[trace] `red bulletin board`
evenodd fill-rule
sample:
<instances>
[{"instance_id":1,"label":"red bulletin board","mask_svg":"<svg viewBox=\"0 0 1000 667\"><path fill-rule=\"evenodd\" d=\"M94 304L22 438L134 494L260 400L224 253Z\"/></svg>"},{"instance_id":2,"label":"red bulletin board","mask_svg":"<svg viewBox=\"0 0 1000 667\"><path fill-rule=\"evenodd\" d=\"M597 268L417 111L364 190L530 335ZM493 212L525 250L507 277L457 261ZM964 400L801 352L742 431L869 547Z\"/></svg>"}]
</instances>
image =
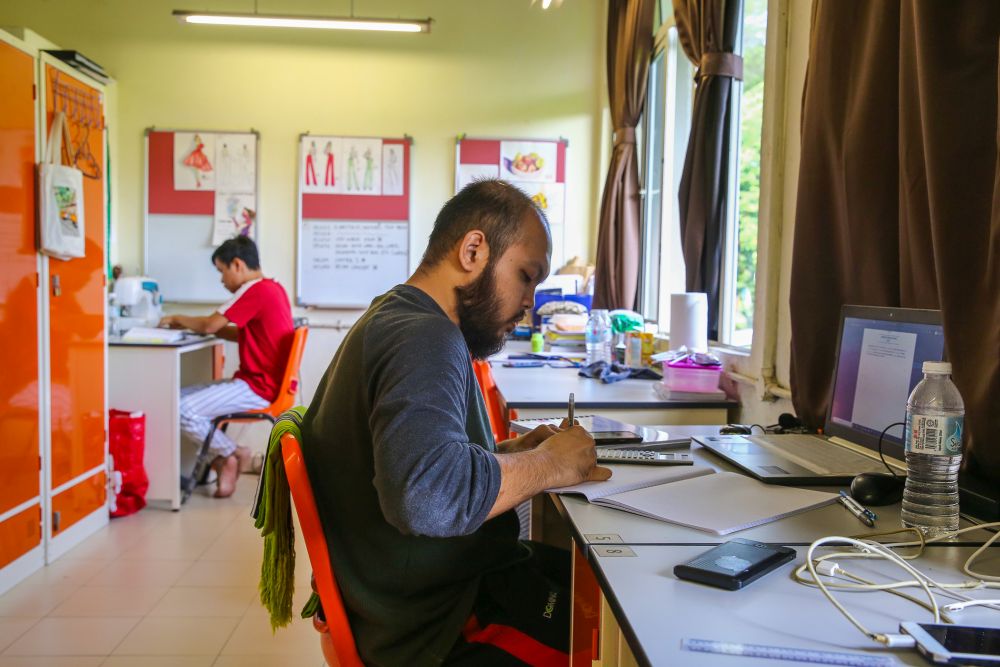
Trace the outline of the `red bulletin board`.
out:
<instances>
[{"instance_id":1,"label":"red bulletin board","mask_svg":"<svg viewBox=\"0 0 1000 667\"><path fill-rule=\"evenodd\" d=\"M411 189L411 138L387 138L305 135L300 136L298 176L299 198L299 222L296 296L298 305L327 308L364 308L375 297L407 279L409 260L409 229ZM377 164L368 161L377 156Z\"/></svg>"},{"instance_id":2,"label":"red bulletin board","mask_svg":"<svg viewBox=\"0 0 1000 667\"><path fill-rule=\"evenodd\" d=\"M561 266L565 260L566 218L566 159L568 143L566 139L527 139L471 138L461 135L456 142L455 192L478 179L500 178L523 190L543 211L548 221L552 240L552 267Z\"/></svg>"},{"instance_id":3,"label":"red bulletin board","mask_svg":"<svg viewBox=\"0 0 1000 667\"><path fill-rule=\"evenodd\" d=\"M237 197L254 212L252 227L243 233L256 240L258 226L263 222L259 213L259 136L255 131L162 130L150 128L146 130L146 166L144 220L144 273L158 282L160 291L166 301L186 303L223 303L232 297L220 284L217 270L210 259L214 250L227 236L216 233L217 204L222 197ZM192 165L185 166L191 152L189 141L200 144L197 150L202 156L200 174L195 180L198 189L186 182L192 178ZM237 162L240 166L238 179L233 167ZM241 159L231 159L239 150Z\"/></svg>"}]
</instances>

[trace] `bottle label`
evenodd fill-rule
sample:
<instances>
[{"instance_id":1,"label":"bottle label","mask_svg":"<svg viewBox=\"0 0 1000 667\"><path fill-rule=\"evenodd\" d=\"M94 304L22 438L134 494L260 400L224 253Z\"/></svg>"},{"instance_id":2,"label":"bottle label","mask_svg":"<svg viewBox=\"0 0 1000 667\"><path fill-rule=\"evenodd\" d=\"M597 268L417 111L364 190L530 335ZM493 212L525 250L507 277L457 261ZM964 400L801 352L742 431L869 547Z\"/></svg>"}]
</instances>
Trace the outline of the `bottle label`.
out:
<instances>
[{"instance_id":1,"label":"bottle label","mask_svg":"<svg viewBox=\"0 0 1000 667\"><path fill-rule=\"evenodd\" d=\"M962 436L964 417L914 414L907 416L906 432L907 436L905 446L907 452L921 454L956 456L961 454Z\"/></svg>"}]
</instances>

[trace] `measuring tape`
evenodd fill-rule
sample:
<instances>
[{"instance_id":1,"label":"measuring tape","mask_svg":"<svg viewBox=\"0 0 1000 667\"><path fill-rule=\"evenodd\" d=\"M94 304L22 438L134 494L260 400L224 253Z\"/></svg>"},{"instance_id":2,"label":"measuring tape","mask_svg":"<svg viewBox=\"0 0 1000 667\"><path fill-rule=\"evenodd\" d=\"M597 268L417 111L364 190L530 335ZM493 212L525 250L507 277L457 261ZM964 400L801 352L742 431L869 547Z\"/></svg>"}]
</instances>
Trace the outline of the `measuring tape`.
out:
<instances>
[{"instance_id":1,"label":"measuring tape","mask_svg":"<svg viewBox=\"0 0 1000 667\"><path fill-rule=\"evenodd\" d=\"M697 639L682 639L681 648L689 651L764 658L851 667L890 667L899 663L887 656L881 656L801 649Z\"/></svg>"}]
</instances>

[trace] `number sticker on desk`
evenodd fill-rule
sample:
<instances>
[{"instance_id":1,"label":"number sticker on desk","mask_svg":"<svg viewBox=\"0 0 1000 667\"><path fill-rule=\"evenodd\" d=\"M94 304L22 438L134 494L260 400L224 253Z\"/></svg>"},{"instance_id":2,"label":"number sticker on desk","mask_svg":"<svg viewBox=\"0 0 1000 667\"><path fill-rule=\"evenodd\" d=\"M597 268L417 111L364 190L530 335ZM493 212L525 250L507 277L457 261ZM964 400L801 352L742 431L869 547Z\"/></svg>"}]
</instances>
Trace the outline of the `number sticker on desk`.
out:
<instances>
[{"instance_id":1,"label":"number sticker on desk","mask_svg":"<svg viewBox=\"0 0 1000 667\"><path fill-rule=\"evenodd\" d=\"M585 539L592 544L621 544L623 541L621 537L617 534L584 534Z\"/></svg>"},{"instance_id":2,"label":"number sticker on desk","mask_svg":"<svg viewBox=\"0 0 1000 667\"><path fill-rule=\"evenodd\" d=\"M637 554L630 548L626 546L595 546L593 548L596 555L603 557L637 557Z\"/></svg>"}]
</instances>

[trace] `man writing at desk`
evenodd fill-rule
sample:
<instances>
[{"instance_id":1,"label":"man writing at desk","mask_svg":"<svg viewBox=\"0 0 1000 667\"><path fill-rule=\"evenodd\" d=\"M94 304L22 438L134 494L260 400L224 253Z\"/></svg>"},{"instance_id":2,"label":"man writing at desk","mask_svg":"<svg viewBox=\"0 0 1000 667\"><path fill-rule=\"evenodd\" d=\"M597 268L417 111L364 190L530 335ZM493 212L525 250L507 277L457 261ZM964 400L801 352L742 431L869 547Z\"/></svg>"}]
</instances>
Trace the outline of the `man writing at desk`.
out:
<instances>
[{"instance_id":1,"label":"man writing at desk","mask_svg":"<svg viewBox=\"0 0 1000 667\"><path fill-rule=\"evenodd\" d=\"M235 296L209 316L169 315L160 320L160 327L189 329L199 334L211 334L239 344L240 366L232 379L182 389L180 407L181 431L200 446L209 432L213 418L220 415L267 407L276 397L281 384L292 342L294 330L288 297L282 285L262 274L256 245L249 237L237 237L226 241L213 252L212 261L220 273L223 285ZM212 465L218 476L218 487L214 497L228 497L234 492L242 460L249 456L248 450L235 444L223 431L217 429L211 443L211 452L216 455Z\"/></svg>"},{"instance_id":2,"label":"man writing at desk","mask_svg":"<svg viewBox=\"0 0 1000 667\"><path fill-rule=\"evenodd\" d=\"M502 181L481 181L468 186L445 205L435 222L422 263L407 282L376 298L345 339L324 376L302 425L303 453L331 553L332 562L361 658L370 665L566 665L569 634L569 555L559 550L519 542L515 506L548 488L610 477L609 470L596 467L594 441L580 426L558 429L543 427L517 439L494 444L470 357L484 359L502 348L504 338L533 304L535 286L548 275L551 242L545 218L525 194Z\"/></svg>"}]
</instances>

